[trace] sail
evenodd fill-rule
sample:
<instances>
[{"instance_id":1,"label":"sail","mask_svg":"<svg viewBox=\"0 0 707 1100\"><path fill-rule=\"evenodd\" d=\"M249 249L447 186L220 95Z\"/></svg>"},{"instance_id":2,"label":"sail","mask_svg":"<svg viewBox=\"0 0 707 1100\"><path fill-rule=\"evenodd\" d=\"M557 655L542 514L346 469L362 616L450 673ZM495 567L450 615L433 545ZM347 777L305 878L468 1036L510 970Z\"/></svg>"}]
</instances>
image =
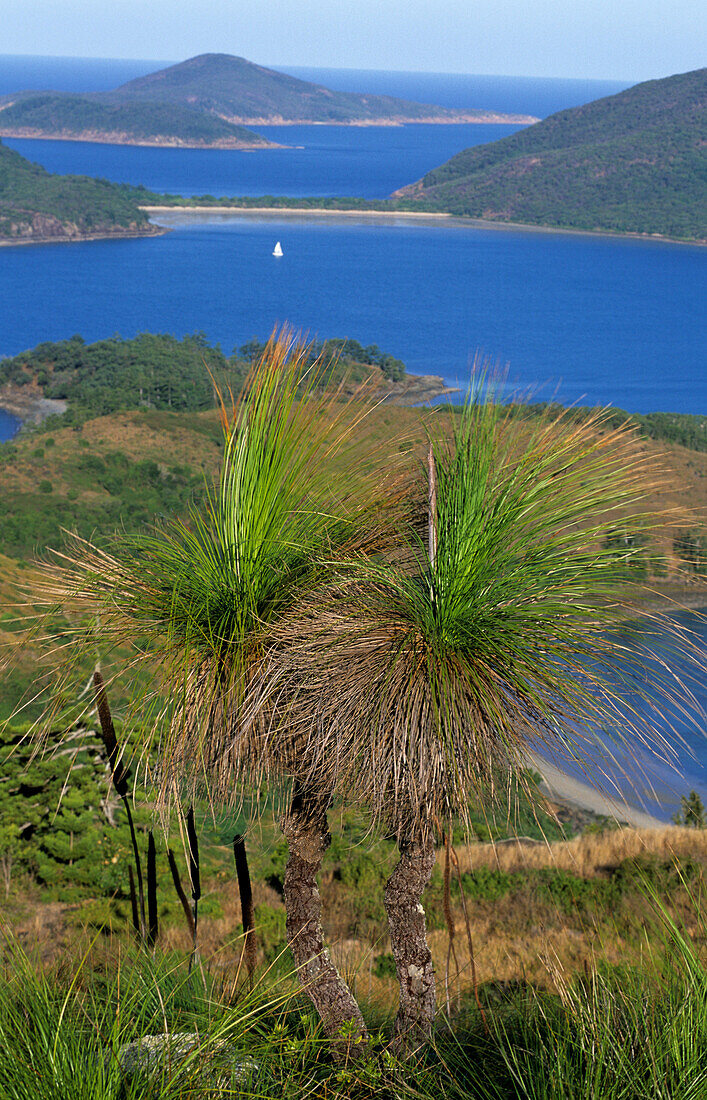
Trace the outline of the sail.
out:
<instances>
[{"instance_id":1,"label":"sail","mask_svg":"<svg viewBox=\"0 0 707 1100\"><path fill-rule=\"evenodd\" d=\"M277 257L283 256L283 252L280 241L278 240L275 245L275 247L272 254Z\"/></svg>"}]
</instances>

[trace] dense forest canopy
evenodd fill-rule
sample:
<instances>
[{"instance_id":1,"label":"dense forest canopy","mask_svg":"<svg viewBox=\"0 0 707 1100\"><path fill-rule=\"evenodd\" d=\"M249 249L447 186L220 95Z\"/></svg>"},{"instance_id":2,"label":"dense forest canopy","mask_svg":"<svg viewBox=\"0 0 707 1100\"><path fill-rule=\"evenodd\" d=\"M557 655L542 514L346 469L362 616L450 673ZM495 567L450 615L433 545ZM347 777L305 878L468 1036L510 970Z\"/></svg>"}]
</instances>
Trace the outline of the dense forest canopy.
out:
<instances>
[{"instance_id":1,"label":"dense forest canopy","mask_svg":"<svg viewBox=\"0 0 707 1100\"><path fill-rule=\"evenodd\" d=\"M129 232L149 233L153 230L146 215L130 197L129 191L106 180L81 176L53 174L0 143L0 238L27 239L40 239L97 235L120 235Z\"/></svg>"},{"instance_id":2,"label":"dense forest canopy","mask_svg":"<svg viewBox=\"0 0 707 1100\"><path fill-rule=\"evenodd\" d=\"M201 332L179 339L167 334L143 333L132 339L116 336L89 344L79 335L57 342L46 342L16 356L0 360L0 384L36 385L44 397L67 401L69 408L65 421L79 422L87 417L138 408L178 411L198 411L215 407L217 388L226 393L238 394L251 362L261 354L266 345L254 338L227 357L218 345L213 348ZM365 348L354 339L335 338L325 341L313 341L310 347L310 360L323 359L325 376L337 382L345 376L355 382L363 380L375 369L390 382L400 381L406 376L403 362L373 345Z\"/></svg>"}]
</instances>

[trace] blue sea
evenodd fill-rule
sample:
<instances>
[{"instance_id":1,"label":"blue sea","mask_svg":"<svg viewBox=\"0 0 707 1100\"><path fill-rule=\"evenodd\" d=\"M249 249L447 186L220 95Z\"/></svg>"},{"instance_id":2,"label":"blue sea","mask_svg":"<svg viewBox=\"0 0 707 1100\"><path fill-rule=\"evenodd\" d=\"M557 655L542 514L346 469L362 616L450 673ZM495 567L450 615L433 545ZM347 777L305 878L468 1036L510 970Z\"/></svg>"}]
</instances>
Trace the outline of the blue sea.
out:
<instances>
[{"instance_id":1,"label":"blue sea","mask_svg":"<svg viewBox=\"0 0 707 1100\"><path fill-rule=\"evenodd\" d=\"M172 230L160 238L0 248L0 357L79 332L88 340L143 331L201 332L228 351L286 321L314 336L349 336L393 353L413 372L438 374L464 390L477 353L507 369L510 390L571 403L605 404L642 412L661 410L707 414L705 249L690 245L521 229L481 228L455 221L293 216L277 214L160 218ZM6 143L51 171L86 174L186 195L352 195L381 199L471 144L498 140L516 127L411 125L403 127L267 127L260 130L290 148L259 152L133 148L81 143L6 139ZM342 90L367 91L462 108L483 107L542 116L621 90L627 84L486 76L298 69L289 72ZM0 56L0 95L21 88L84 90L108 88L164 65L160 62ZM690 784L707 793L703 767L681 758ZM0 415L0 439L13 435L18 423ZM271 256L275 240L282 241L283 258ZM700 759L707 755L695 734Z\"/></svg>"}]
</instances>

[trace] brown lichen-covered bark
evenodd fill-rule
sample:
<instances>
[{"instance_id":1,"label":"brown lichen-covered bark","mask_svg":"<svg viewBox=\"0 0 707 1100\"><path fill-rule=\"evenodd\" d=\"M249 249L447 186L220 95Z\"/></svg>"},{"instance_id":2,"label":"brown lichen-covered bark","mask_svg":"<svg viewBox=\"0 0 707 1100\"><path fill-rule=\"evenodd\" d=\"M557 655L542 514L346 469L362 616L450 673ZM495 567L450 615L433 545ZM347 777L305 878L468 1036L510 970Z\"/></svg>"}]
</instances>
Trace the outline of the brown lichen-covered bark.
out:
<instances>
[{"instance_id":1,"label":"brown lichen-covered bark","mask_svg":"<svg viewBox=\"0 0 707 1100\"><path fill-rule=\"evenodd\" d=\"M322 1020L327 1034L332 1038L344 1037L342 1043L348 1055L364 1050L367 1033L361 1012L351 992L332 962L324 946L321 922L321 901L317 885L317 877L323 857L331 841L325 808L319 800L308 797L306 792L296 789L289 812L280 824L290 847L285 872L284 891L287 939L300 979Z\"/></svg>"},{"instance_id":2,"label":"brown lichen-covered bark","mask_svg":"<svg viewBox=\"0 0 707 1100\"><path fill-rule=\"evenodd\" d=\"M399 842L400 859L385 887L385 902L392 948L400 987L400 1003L393 1030L392 1047L399 1054L413 1053L430 1040L435 1012L435 977L431 954L426 937L425 913L420 900L433 871L435 860L434 843L430 840L418 839Z\"/></svg>"}]
</instances>

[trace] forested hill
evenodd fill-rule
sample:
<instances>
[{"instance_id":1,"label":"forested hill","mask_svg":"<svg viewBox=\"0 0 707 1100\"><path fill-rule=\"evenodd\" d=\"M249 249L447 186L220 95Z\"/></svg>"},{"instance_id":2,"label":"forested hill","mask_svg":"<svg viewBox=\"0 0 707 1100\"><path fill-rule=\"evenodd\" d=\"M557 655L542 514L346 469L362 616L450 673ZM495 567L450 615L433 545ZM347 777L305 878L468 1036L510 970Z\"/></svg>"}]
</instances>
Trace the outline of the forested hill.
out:
<instances>
[{"instance_id":1,"label":"forested hill","mask_svg":"<svg viewBox=\"0 0 707 1100\"><path fill-rule=\"evenodd\" d=\"M127 83L106 96L120 102L140 100L185 105L204 110L233 122L251 124L294 121L340 123L387 121L428 121L449 122L472 121L533 122L528 116L504 115L478 109L461 111L403 100L396 97L338 92L255 64L243 58L224 54L203 54Z\"/></svg>"},{"instance_id":2,"label":"forested hill","mask_svg":"<svg viewBox=\"0 0 707 1100\"><path fill-rule=\"evenodd\" d=\"M107 181L78 176L51 174L42 167L29 161L0 142L0 240L31 241L64 240L133 235L148 235L161 231L150 225L146 214L138 208L126 189Z\"/></svg>"},{"instance_id":3,"label":"forested hill","mask_svg":"<svg viewBox=\"0 0 707 1100\"><path fill-rule=\"evenodd\" d=\"M238 394L252 361L264 352L266 346L254 339L225 357L219 346L211 347L201 333L178 339L166 334L143 333L132 339L116 336L87 345L79 334L63 341L43 343L16 356L0 359L0 407L5 406L4 394L8 391L65 402L69 405L63 422L80 422L88 416L98 416L124 410L146 408L179 412L212 409L218 404L215 387L223 393ZM313 341L309 348L309 362L322 361L323 377L340 385L346 378L354 385L370 377L380 380L381 386L389 392L412 385L402 362L374 345L364 347L354 339L333 338L323 342Z\"/></svg>"},{"instance_id":4,"label":"forested hill","mask_svg":"<svg viewBox=\"0 0 707 1100\"><path fill-rule=\"evenodd\" d=\"M275 147L273 143L253 132L209 113L178 104L145 102L108 102L98 94L78 95L48 92L17 97L15 101L0 107L0 135L39 138L49 137L62 139L163 146L236 148Z\"/></svg>"},{"instance_id":5,"label":"forested hill","mask_svg":"<svg viewBox=\"0 0 707 1100\"><path fill-rule=\"evenodd\" d=\"M495 143L469 148L395 195L420 200L426 207L489 219L571 228L667 235L671 237L702 240L707 239L707 68L640 84L615 95L561 112Z\"/></svg>"}]
</instances>

